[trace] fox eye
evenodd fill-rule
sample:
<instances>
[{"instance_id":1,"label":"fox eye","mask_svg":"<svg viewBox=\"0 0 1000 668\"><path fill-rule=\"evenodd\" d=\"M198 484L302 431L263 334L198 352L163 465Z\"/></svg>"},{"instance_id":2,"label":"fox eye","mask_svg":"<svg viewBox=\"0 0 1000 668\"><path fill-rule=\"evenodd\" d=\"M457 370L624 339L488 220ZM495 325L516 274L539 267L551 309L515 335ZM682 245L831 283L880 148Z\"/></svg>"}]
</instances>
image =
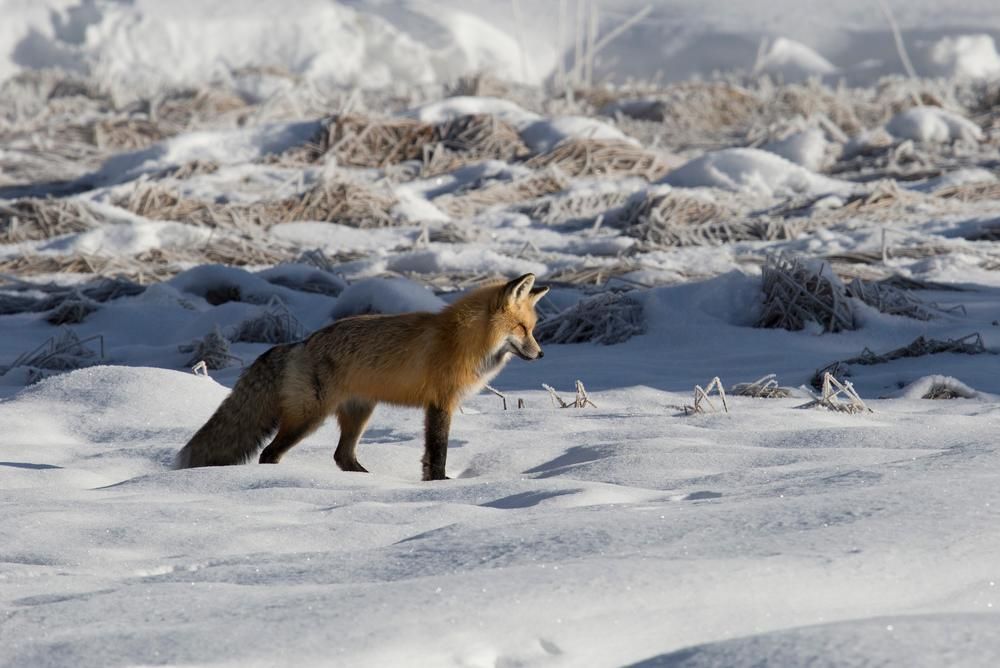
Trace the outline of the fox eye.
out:
<instances>
[{"instance_id":1,"label":"fox eye","mask_svg":"<svg viewBox=\"0 0 1000 668\"><path fill-rule=\"evenodd\" d=\"M526 337L528 335L528 331L525 325L523 324L519 324L518 326L518 330L520 330L521 335Z\"/></svg>"}]
</instances>

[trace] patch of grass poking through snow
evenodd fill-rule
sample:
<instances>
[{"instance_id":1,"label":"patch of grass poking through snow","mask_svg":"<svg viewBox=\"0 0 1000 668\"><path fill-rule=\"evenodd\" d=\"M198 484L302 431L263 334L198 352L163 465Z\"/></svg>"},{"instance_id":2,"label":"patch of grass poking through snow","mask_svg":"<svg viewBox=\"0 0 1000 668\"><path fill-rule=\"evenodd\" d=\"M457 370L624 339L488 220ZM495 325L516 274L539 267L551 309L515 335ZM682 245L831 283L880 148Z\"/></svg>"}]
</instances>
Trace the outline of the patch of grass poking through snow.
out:
<instances>
[{"instance_id":1,"label":"patch of grass poking through snow","mask_svg":"<svg viewBox=\"0 0 1000 668\"><path fill-rule=\"evenodd\" d=\"M98 226L101 222L82 201L70 199L25 199L7 203L0 202L0 243L14 243L31 240L42 240L73 233L83 232Z\"/></svg>"},{"instance_id":2,"label":"patch of grass poking through snow","mask_svg":"<svg viewBox=\"0 0 1000 668\"><path fill-rule=\"evenodd\" d=\"M63 327L58 334L48 339L36 348L17 357L10 365L3 367L0 375L5 375L11 370L18 367L27 367L29 371L27 379L29 385L51 374L46 372L63 372L90 366L104 359L104 337L100 334L81 339L71 329ZM99 341L99 351L92 350L86 344Z\"/></svg>"},{"instance_id":3,"label":"patch of grass poking through snow","mask_svg":"<svg viewBox=\"0 0 1000 668\"><path fill-rule=\"evenodd\" d=\"M275 296L270 301L261 311L259 315L239 323L230 337L231 342L269 343L273 344L297 342L306 336L306 329L279 298Z\"/></svg>"},{"instance_id":4,"label":"patch of grass poking through snow","mask_svg":"<svg viewBox=\"0 0 1000 668\"><path fill-rule=\"evenodd\" d=\"M571 193L564 196L546 197L536 202L522 206L518 210L532 219L548 225L577 224L591 226L597 217L607 213L611 210L624 206L634 194L624 189L615 191L577 194Z\"/></svg>"},{"instance_id":5,"label":"patch of grass poking through snow","mask_svg":"<svg viewBox=\"0 0 1000 668\"><path fill-rule=\"evenodd\" d=\"M588 393L581 380L577 380L575 384L575 396L572 402L565 401L556 391L553 387L542 383L542 387L547 390L553 402L553 405L559 408L584 408L588 406L595 408L597 407L590 398Z\"/></svg>"},{"instance_id":6,"label":"patch of grass poking through snow","mask_svg":"<svg viewBox=\"0 0 1000 668\"><path fill-rule=\"evenodd\" d=\"M45 320L49 323L57 326L82 323L88 315L98 310L98 306L94 303L81 296L67 299L45 316Z\"/></svg>"},{"instance_id":7,"label":"patch of grass poking through snow","mask_svg":"<svg viewBox=\"0 0 1000 668\"><path fill-rule=\"evenodd\" d=\"M732 386L728 393L735 396L743 396L755 398L787 398L791 396L791 389L780 386L776 378L776 374L769 374L752 382L738 383Z\"/></svg>"},{"instance_id":8,"label":"patch of grass poking through snow","mask_svg":"<svg viewBox=\"0 0 1000 668\"><path fill-rule=\"evenodd\" d=\"M565 190L569 185L567 179L556 170L546 170L538 174L508 182L494 183L483 188L469 190L459 194L445 194L434 199L433 204L451 216L458 218L470 218L492 207L512 205L536 199L543 196Z\"/></svg>"},{"instance_id":9,"label":"patch of grass poking through snow","mask_svg":"<svg viewBox=\"0 0 1000 668\"><path fill-rule=\"evenodd\" d=\"M811 323L820 326L825 333L856 329L856 325L853 312L844 287L838 278L824 265L816 266L798 259L777 255L770 255L762 269L762 287L764 298L760 316L755 326L762 328L779 328L794 331L801 330Z\"/></svg>"},{"instance_id":10,"label":"patch of grass poking through snow","mask_svg":"<svg viewBox=\"0 0 1000 668\"><path fill-rule=\"evenodd\" d=\"M639 239L647 249L658 249L682 246L720 245L742 241L769 241L793 239L813 225L806 217L788 219L766 216L748 218L739 214L735 207L721 201L725 196L720 193L711 199L674 191L647 194L640 198L632 198L614 223L627 235Z\"/></svg>"},{"instance_id":11,"label":"patch of grass poking through snow","mask_svg":"<svg viewBox=\"0 0 1000 668\"><path fill-rule=\"evenodd\" d=\"M486 114L463 115L437 124L430 124L407 118L374 118L349 114L332 118L306 149L306 160L318 161L331 152L340 164L358 167L383 168L409 161L418 161L421 165L420 174L425 177L441 174L472 162L488 159L511 161L525 159L530 153L516 129L492 115Z\"/></svg>"},{"instance_id":12,"label":"patch of grass poking through snow","mask_svg":"<svg viewBox=\"0 0 1000 668\"><path fill-rule=\"evenodd\" d=\"M550 151L527 160L527 166L538 169L545 168L555 168L572 177L602 176L622 177L635 176L654 181L664 176L669 170L669 166L656 154L630 142L613 139L568 138L562 141Z\"/></svg>"},{"instance_id":13,"label":"patch of grass poking through snow","mask_svg":"<svg viewBox=\"0 0 1000 668\"><path fill-rule=\"evenodd\" d=\"M699 385L694 386L694 392L693 405L684 406L683 411L685 415L689 415L709 413L717 413L718 409L711 400L711 395L714 390L720 400L724 413L729 413L727 399L723 384L720 378L716 376L709 383L707 388L703 388Z\"/></svg>"},{"instance_id":14,"label":"patch of grass poking through snow","mask_svg":"<svg viewBox=\"0 0 1000 668\"><path fill-rule=\"evenodd\" d=\"M897 359L918 357L943 353L956 353L973 355L984 354L994 354L985 347L980 333L973 333L961 338L952 340L927 339L922 335L906 346L880 354L875 353L866 347L860 356L834 362L816 372L811 381L812 386L818 389L822 386L826 375L842 378L850 375L850 365L873 365L887 363Z\"/></svg>"},{"instance_id":15,"label":"patch of grass poking through snow","mask_svg":"<svg viewBox=\"0 0 1000 668\"><path fill-rule=\"evenodd\" d=\"M226 368L234 362L243 363L240 358L230 353L230 344L217 325L214 330L201 339L197 339L188 344L181 344L177 350L182 353L192 353L185 366L194 367L203 362L208 369L215 370Z\"/></svg>"},{"instance_id":16,"label":"patch of grass poking through snow","mask_svg":"<svg viewBox=\"0 0 1000 668\"><path fill-rule=\"evenodd\" d=\"M605 292L585 299L557 314L544 319L535 328L535 337L539 342L556 344L592 342L607 345L621 343L637 335L645 333L646 325L642 304L627 293Z\"/></svg>"},{"instance_id":17,"label":"patch of grass poking through snow","mask_svg":"<svg viewBox=\"0 0 1000 668\"><path fill-rule=\"evenodd\" d=\"M390 212L398 201L389 194L363 185L347 182L329 182L318 184L299 197L282 200L271 205L274 212L273 222L314 221L332 222L358 228L377 228L394 226L403 223Z\"/></svg>"},{"instance_id":18,"label":"patch of grass poking through snow","mask_svg":"<svg viewBox=\"0 0 1000 668\"><path fill-rule=\"evenodd\" d=\"M804 409L819 407L834 411L853 414L865 412L873 412L863 401L854 389L850 382L842 382L838 380L830 373L824 373L821 386L822 391L821 396L815 398L811 401L796 407Z\"/></svg>"}]
</instances>

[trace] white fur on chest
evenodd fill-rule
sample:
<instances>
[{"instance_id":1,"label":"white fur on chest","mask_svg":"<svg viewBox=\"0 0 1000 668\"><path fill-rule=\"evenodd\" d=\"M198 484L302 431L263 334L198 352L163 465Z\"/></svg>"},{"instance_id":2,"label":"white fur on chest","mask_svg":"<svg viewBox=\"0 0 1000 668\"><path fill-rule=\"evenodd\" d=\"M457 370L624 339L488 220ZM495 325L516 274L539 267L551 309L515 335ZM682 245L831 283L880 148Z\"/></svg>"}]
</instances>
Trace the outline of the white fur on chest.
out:
<instances>
[{"instance_id":1,"label":"white fur on chest","mask_svg":"<svg viewBox=\"0 0 1000 668\"><path fill-rule=\"evenodd\" d=\"M512 354L509 350L508 342L504 342L498 349L483 358L479 365L477 383L470 389L469 394L475 394L482 390L491 380L497 376L511 358Z\"/></svg>"}]
</instances>

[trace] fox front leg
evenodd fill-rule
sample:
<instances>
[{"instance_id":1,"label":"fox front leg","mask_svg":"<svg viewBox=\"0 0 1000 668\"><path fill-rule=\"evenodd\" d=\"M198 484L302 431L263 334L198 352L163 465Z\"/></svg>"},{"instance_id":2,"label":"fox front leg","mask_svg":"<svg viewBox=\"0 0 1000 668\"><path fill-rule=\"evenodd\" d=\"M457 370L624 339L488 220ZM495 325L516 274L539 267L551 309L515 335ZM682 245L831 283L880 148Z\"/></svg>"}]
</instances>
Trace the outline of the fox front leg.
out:
<instances>
[{"instance_id":1,"label":"fox front leg","mask_svg":"<svg viewBox=\"0 0 1000 668\"><path fill-rule=\"evenodd\" d=\"M448 440L451 416L450 412L431 404L426 410L425 431L425 453L422 461L423 465L423 481L448 479L445 473Z\"/></svg>"}]
</instances>

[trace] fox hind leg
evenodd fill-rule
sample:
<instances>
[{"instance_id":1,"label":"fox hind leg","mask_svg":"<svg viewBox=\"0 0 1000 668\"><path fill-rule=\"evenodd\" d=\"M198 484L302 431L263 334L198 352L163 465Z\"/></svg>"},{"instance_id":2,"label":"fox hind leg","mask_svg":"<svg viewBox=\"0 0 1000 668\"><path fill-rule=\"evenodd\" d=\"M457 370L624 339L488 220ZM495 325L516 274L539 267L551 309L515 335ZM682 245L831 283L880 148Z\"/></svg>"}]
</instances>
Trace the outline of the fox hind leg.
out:
<instances>
[{"instance_id":1,"label":"fox hind leg","mask_svg":"<svg viewBox=\"0 0 1000 668\"><path fill-rule=\"evenodd\" d=\"M363 472L368 472L357 460L356 451L357 445L365 429L375 407L375 403L356 399L351 399L340 404L335 411L340 429L340 439L333 458L342 471Z\"/></svg>"},{"instance_id":2,"label":"fox hind leg","mask_svg":"<svg viewBox=\"0 0 1000 668\"><path fill-rule=\"evenodd\" d=\"M265 464L277 464L284 454L321 425L323 421L323 416L296 421L282 420L279 425L279 429L272 441L261 453L258 463Z\"/></svg>"}]
</instances>

